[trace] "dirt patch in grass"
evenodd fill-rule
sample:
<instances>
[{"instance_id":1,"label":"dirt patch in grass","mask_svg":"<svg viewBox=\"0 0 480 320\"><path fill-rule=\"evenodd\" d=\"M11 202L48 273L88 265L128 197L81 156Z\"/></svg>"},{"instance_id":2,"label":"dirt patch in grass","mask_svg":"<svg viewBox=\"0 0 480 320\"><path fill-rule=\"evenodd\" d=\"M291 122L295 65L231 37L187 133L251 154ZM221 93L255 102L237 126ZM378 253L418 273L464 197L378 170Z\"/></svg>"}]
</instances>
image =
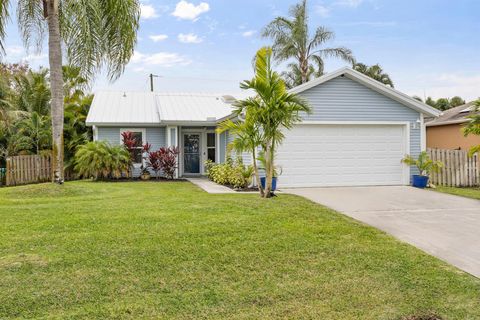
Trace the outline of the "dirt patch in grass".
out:
<instances>
[{"instance_id":1,"label":"dirt patch in grass","mask_svg":"<svg viewBox=\"0 0 480 320\"><path fill-rule=\"evenodd\" d=\"M18 253L20 254L13 254L1 257L0 258L0 269L14 269L29 265L35 267L46 267L48 264L48 260L41 256L36 254Z\"/></svg>"}]
</instances>

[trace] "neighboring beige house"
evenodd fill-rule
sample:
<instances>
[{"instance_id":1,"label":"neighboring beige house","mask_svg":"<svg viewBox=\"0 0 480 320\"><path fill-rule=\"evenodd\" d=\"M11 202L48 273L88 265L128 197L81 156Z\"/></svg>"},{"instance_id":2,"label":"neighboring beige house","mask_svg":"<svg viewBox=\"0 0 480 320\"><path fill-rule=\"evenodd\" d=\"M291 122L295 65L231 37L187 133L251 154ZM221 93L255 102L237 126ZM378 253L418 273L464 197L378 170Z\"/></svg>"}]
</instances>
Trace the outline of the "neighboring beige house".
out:
<instances>
[{"instance_id":1,"label":"neighboring beige house","mask_svg":"<svg viewBox=\"0 0 480 320\"><path fill-rule=\"evenodd\" d=\"M474 107L474 102L470 102L470 103L447 110L437 118L431 121L426 123L427 137L427 148L462 150L468 150L472 147L480 144L480 136L476 135L470 135L465 137L462 130L465 124L469 121L468 117L471 113Z\"/></svg>"}]
</instances>

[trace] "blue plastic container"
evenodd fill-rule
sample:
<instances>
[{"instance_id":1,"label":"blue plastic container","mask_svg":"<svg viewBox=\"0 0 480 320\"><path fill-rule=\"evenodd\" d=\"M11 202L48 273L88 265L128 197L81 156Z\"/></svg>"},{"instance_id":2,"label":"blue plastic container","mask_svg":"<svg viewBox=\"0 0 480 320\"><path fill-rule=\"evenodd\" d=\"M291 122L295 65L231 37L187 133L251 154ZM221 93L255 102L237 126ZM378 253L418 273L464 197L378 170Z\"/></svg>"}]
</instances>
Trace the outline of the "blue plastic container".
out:
<instances>
[{"instance_id":1,"label":"blue plastic container","mask_svg":"<svg viewBox=\"0 0 480 320\"><path fill-rule=\"evenodd\" d=\"M429 179L429 177L428 176L414 175L413 176L413 187L419 188L423 189L427 187Z\"/></svg>"},{"instance_id":2,"label":"blue plastic container","mask_svg":"<svg viewBox=\"0 0 480 320\"><path fill-rule=\"evenodd\" d=\"M272 179L272 190L270 191L276 191L277 185L277 179L278 178L274 177ZM266 177L261 177L260 179L261 181L261 185L263 189L265 189L266 183Z\"/></svg>"}]
</instances>

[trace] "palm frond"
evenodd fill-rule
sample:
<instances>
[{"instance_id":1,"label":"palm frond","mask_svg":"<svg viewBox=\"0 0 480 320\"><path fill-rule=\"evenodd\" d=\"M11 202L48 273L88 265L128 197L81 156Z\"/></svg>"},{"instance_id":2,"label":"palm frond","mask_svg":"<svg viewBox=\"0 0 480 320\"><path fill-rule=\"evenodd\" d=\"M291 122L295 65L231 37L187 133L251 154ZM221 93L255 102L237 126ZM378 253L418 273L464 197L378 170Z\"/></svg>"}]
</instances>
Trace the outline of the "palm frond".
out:
<instances>
[{"instance_id":1,"label":"palm frond","mask_svg":"<svg viewBox=\"0 0 480 320\"><path fill-rule=\"evenodd\" d=\"M19 29L24 45L27 49L33 46L36 52L41 52L42 47L47 29L47 24L44 15L43 1L35 0L19 0L17 6L17 16Z\"/></svg>"},{"instance_id":2,"label":"palm frond","mask_svg":"<svg viewBox=\"0 0 480 320\"><path fill-rule=\"evenodd\" d=\"M6 28L9 21L10 16L9 12L10 6L9 0L1 0L0 3L0 56L2 56L5 52L4 41L6 34Z\"/></svg>"}]
</instances>

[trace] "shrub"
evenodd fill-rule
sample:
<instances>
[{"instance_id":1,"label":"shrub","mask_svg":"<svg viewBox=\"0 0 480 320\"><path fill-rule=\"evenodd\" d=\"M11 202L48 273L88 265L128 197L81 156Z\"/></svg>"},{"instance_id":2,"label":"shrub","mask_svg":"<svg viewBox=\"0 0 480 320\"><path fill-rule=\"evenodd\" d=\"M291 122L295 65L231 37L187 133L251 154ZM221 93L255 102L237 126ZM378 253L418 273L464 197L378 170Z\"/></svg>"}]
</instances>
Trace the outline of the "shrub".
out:
<instances>
[{"instance_id":1,"label":"shrub","mask_svg":"<svg viewBox=\"0 0 480 320\"><path fill-rule=\"evenodd\" d=\"M131 164L130 153L122 146L112 146L105 142L88 142L87 144L80 146L75 154L75 169L78 173L80 177L88 178L92 178L96 180L105 179L120 178L123 174L129 170Z\"/></svg>"},{"instance_id":2,"label":"shrub","mask_svg":"<svg viewBox=\"0 0 480 320\"><path fill-rule=\"evenodd\" d=\"M158 173L163 170L164 176L168 179L174 179L176 168L177 170L177 158L179 154L179 149L175 147L165 147L153 152L148 152L146 160L147 167L153 170L158 178Z\"/></svg>"},{"instance_id":3,"label":"shrub","mask_svg":"<svg viewBox=\"0 0 480 320\"><path fill-rule=\"evenodd\" d=\"M440 161L435 161L431 160L427 152L423 150L418 157L419 158L415 158L409 155L408 155L403 159L401 161L406 164L410 166L416 166L422 176L427 176L433 172L437 172L443 168L444 164Z\"/></svg>"},{"instance_id":4,"label":"shrub","mask_svg":"<svg viewBox=\"0 0 480 320\"><path fill-rule=\"evenodd\" d=\"M160 161L160 167L164 174L166 178L171 180L174 179L176 168L177 170L177 158L179 154L179 149L176 147L170 147L166 148L160 148L158 151L159 163Z\"/></svg>"},{"instance_id":5,"label":"shrub","mask_svg":"<svg viewBox=\"0 0 480 320\"><path fill-rule=\"evenodd\" d=\"M154 171L157 179L159 177L159 173L161 170L161 165L158 151L153 151L155 152L148 152L147 161L146 163L147 167Z\"/></svg>"},{"instance_id":6,"label":"shrub","mask_svg":"<svg viewBox=\"0 0 480 320\"><path fill-rule=\"evenodd\" d=\"M234 162L231 158L227 158L226 162L221 164L216 164L208 160L205 164L206 169L208 178L216 183L224 185L228 185L234 188L244 189L250 185L253 172L253 166L245 166L240 158L235 161Z\"/></svg>"}]
</instances>

